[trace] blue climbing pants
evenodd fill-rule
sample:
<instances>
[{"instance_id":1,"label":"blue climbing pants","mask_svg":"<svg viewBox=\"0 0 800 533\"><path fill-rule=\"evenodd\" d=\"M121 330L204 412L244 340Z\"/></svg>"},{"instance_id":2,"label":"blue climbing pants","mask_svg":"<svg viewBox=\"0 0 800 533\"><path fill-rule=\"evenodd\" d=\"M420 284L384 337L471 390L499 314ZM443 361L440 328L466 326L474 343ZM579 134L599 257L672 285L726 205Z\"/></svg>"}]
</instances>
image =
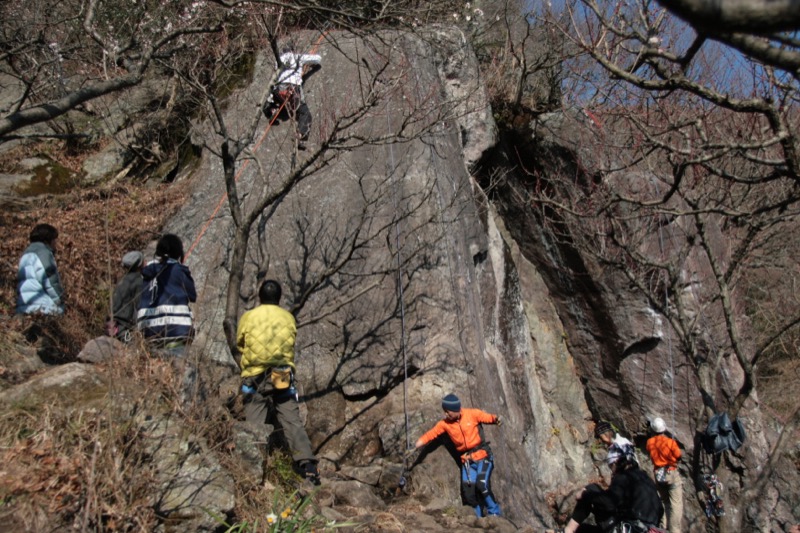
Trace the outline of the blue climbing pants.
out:
<instances>
[{"instance_id":1,"label":"blue climbing pants","mask_svg":"<svg viewBox=\"0 0 800 533\"><path fill-rule=\"evenodd\" d=\"M478 517L484 517L484 508L486 516L500 515L501 511L500 507L495 500L490 487L490 477L493 470L493 461L490 457L483 460L473 462L472 460L461 465L461 483L462 495L467 503L474 507L475 512Z\"/></svg>"}]
</instances>

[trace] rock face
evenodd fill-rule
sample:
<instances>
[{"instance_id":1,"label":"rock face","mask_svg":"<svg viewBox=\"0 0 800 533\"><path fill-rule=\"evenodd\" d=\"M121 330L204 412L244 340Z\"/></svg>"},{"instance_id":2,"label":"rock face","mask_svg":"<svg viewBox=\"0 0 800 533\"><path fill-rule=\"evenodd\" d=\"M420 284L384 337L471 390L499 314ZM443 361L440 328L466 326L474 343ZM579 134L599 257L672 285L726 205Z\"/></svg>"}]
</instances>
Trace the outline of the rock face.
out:
<instances>
[{"instance_id":1,"label":"rock face","mask_svg":"<svg viewBox=\"0 0 800 533\"><path fill-rule=\"evenodd\" d=\"M696 437L705 429L694 422L701 408L715 403L719 411L743 383L743 373L732 357L720 358L718 387L704 399L698 390L699 372L693 371L692 356L682 350L677 332L619 272L604 267L570 243L578 241L575 228L542 222L542 218L520 198L529 198L530 188L538 186L528 176L515 174L502 148L487 156L481 165L510 169L504 183L493 189L493 206L507 223L510 237L520 251L516 266L521 269L525 261L530 261L537 276L541 277L550 302L564 326L564 335L582 383L582 393L595 417L612 420L622 433L642 443L646 436L645 421L662 416L671 431L685 447L681 469L684 479L684 521L692 531L705 527L706 519L691 490L703 491L701 483L695 484L714 459L702 453ZM797 498L797 490L782 495L783 478L778 480L752 508L743 508L740 498L760 472L779 436L754 401L747 401L739 416L747 428L748 441L738 454L725 457L736 473L725 479L729 509L723 525L729 531L756 529L766 531L797 520L789 509ZM524 154L514 165L547 173L567 169L570 177L589 183L591 174L603 165L602 158L613 160L594 124L578 114L545 114L531 125L531 139L514 139L517 153ZM702 327L699 350L722 352L724 348L714 347L713 333L724 331L724 319L707 303L713 300L714 275L705 256L689 246L690 251L676 261L682 292L680 296L685 313ZM660 220L642 240L642 245L668 258L685 247L687 232L679 218ZM627 198L648 190L658 194L664 183L652 174L626 172L604 176L605 186ZM731 247L718 227L709 227L706 233L710 248L723 263ZM781 470L797 473L792 463L798 452L795 445L781 461ZM567 203L569 199L554 185L551 199ZM743 311L737 320L746 321Z\"/></svg>"},{"instance_id":2,"label":"rock face","mask_svg":"<svg viewBox=\"0 0 800 533\"><path fill-rule=\"evenodd\" d=\"M309 413L307 428L326 472L343 465L369 466L384 457L397 459L404 449L440 418L440 398L451 391L459 395L465 405L504 415L503 428L486 428L496 461L493 490L510 518L538 525L552 524L548 502L571 490L593 474L586 450L588 413L571 357L564 342L564 329L544 283L470 176L469 165L496 142L496 129L478 76L474 56L458 37L441 31L427 39L405 35L383 35L383 41L366 42L330 33L319 47L323 68L305 83L306 99L321 129L353 94L352 80L369 69L375 53L390 54L394 79L402 80L404 91L376 106L377 112L366 120L375 136L401 119L408 106L454 107L451 117L422 138L403 143L365 147L339 154L324 170L300 183L262 218L252 233L245 281L240 288L242 311L254 305L259 275L277 279L283 284L285 306L298 305L297 374ZM193 353L233 366L221 329L232 226L225 207L212 216L224 192L219 161L207 150L194 178L196 186L191 202L166 229L182 236L191 250L187 261L201 294L195 309L198 334ZM269 130L266 141L253 149L259 163L246 165L239 179L240 191L271 186L297 162L289 149L292 125L284 123ZM413 490L459 505L458 466L444 448L434 450L410 474ZM245 122L258 108L253 103L272 71L261 60L251 89L228 107L231 123ZM317 131L311 137L309 152L313 151Z\"/></svg>"},{"instance_id":3,"label":"rock face","mask_svg":"<svg viewBox=\"0 0 800 533\"><path fill-rule=\"evenodd\" d=\"M525 139L499 139L474 55L457 32L441 30L418 35L387 33L368 40L337 33L297 35L296 42L321 54L323 69L309 78L304 90L315 121L307 151L296 152L292 121L266 127L237 169L238 188L246 212L262 191L271 191L307 163L324 160L320 170L303 179L255 217L240 294L240 313L256 305L257 286L265 276L284 285L284 305L294 310L298 319L297 372L309 432L325 479L316 502L328 520L355 519L365 527L390 531L513 531L523 524L539 532L570 511L576 490L605 472L595 467L589 420L608 417L629 436L639 435L644 419L662 415L686 447L686 457L699 458L690 413L701 403L693 374L681 369L670 326L619 278L563 243L525 202L528 177L515 171L542 154L589 175L599 152L593 123L565 113L541 116ZM262 483L262 448L272 430L235 422L228 441L241 464L236 479L220 463L207 442L156 400L129 423L146 445L149 506L167 519L163 527L195 531L220 529L215 517L232 517L240 487ZM219 140L207 124L198 124L191 140L204 148L201 162L192 170L193 195L183 210L165 229L183 237L200 298L194 307L197 336L188 356L219 364L221 396L232 397L240 384L222 329L234 230L222 180ZM466 405L502 415L504 426L485 428L496 462L492 486L506 518L477 519L460 503L457 455L447 446L430 447L411 465L402 465L402 453L441 417L441 397L454 391ZM9 406L60 402L96 414L111 395L122 394L107 370L129 350L111 338L88 342L77 363L60 366L0 391L0 402ZM766 484L756 508L731 507L730 530L774 530L792 523L797 511L797 467L787 459L778 465L776 478ZM769 426L752 403L743 410L749 439L742 454L730 458L734 473L724 484L734 504L763 463L781 428ZM272 75L271 61L261 57L251 86L229 97L225 118L233 134L260 112L258 101ZM358 101L367 104L352 133L372 142L319 152L320 140ZM130 156L113 144L84 168L89 180L120 174ZM701 258L689 256L681 270L689 305L702 298L708 272ZM18 175L0 177L9 186L37 175L50 187L55 176L45 160L20 161ZM613 186L628 190L658 186L654 175L612 175ZM703 513L686 481L686 524L694 532L704 526ZM137 105L166 99L171 86L155 83L139 88ZM422 123L429 119L424 135L384 141L403 122ZM2 362L21 377L42 368L41 359ZM108 122L114 132L126 126L127 108L123 104ZM742 379L724 360L721 369L732 388ZM687 460L681 469L687 479L702 466ZM126 406L139 391L126 391L119 400ZM145 126L130 127L132 137ZM496 168L508 171L498 181Z\"/></svg>"},{"instance_id":4,"label":"rock face","mask_svg":"<svg viewBox=\"0 0 800 533\"><path fill-rule=\"evenodd\" d=\"M335 153L322 170L305 179L261 213L252 230L244 281L239 288L241 312L256 305L258 282L265 277L278 280L284 287L284 306L293 307L298 320L297 375L308 414L307 428L326 476L338 471L348 479L336 483L333 495L359 506L373 497L352 484L385 484L381 461L394 460L440 417L440 397L454 391L465 405L503 415L505 424L485 429L496 460L494 491L508 518L538 528L553 525L553 513L569 511L571 493L599 474L591 459L590 419L608 417L629 434L638 432L644 417L667 414L675 397L686 413L697 399L691 379L671 380L669 330L644 302L618 280L573 251L559 246L516 192L525 181L511 172L489 199L474 178L487 166L509 156L497 134L472 53L456 35L442 31L425 38L392 33L370 42L332 32L319 43L312 34L296 38L322 56L322 69L307 81L304 91L315 121L307 152L295 153L292 123L272 126L252 149L252 159L240 162L238 186L246 210L259 190L271 190L315 153L319 136L332 126L348 103L365 96L351 80L365 79L388 58L388 71L402 91L392 92L361 120L362 134L376 139L409 116L406 111L430 106L453 110L424 136L401 143L377 143ZM188 205L165 229L183 236L200 297L194 309L198 334L191 353L236 370L222 331L233 227L227 207L220 160L208 148L193 175L194 192ZM458 464L443 446L427 452L409 475L411 492L432 510L459 506ZM273 73L269 61L260 59L252 87L230 98L227 119L231 125L246 124L259 109L256 101ZM531 143L546 143L574 159L590 158L591 129L553 115L549 128L574 128L577 136L564 141L537 129ZM697 428L676 419L675 433L690 449ZM192 140L217 151L219 140L199 124ZM766 437L758 437L747 461L754 467L768 448ZM699 528L700 507L688 505L688 520ZM788 500L775 497L773 508L786 508Z\"/></svg>"}]
</instances>

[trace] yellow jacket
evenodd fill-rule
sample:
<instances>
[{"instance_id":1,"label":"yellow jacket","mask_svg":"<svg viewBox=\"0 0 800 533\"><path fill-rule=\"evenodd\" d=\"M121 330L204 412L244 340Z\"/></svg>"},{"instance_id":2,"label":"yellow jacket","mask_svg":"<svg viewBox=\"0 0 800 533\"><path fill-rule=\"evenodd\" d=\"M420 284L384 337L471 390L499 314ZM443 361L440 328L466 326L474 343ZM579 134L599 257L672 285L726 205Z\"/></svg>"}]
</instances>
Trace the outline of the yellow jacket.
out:
<instances>
[{"instance_id":1,"label":"yellow jacket","mask_svg":"<svg viewBox=\"0 0 800 533\"><path fill-rule=\"evenodd\" d=\"M296 336L296 323L292 314L276 305L264 304L244 313L239 321L237 333L237 345L242 354L241 361L241 377L252 377L265 372L267 368L284 365L294 366L294 348Z\"/></svg>"}]
</instances>

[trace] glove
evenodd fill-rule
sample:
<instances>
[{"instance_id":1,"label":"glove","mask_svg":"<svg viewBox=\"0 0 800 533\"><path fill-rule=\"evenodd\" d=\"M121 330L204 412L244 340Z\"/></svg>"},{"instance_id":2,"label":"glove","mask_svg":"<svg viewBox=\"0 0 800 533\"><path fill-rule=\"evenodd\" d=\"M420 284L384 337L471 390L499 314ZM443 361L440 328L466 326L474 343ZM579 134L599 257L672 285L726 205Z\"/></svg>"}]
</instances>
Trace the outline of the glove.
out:
<instances>
[{"instance_id":1,"label":"glove","mask_svg":"<svg viewBox=\"0 0 800 533\"><path fill-rule=\"evenodd\" d=\"M499 414L498 416L497 414L496 418L495 425L499 427L500 426L502 425L502 420Z\"/></svg>"}]
</instances>

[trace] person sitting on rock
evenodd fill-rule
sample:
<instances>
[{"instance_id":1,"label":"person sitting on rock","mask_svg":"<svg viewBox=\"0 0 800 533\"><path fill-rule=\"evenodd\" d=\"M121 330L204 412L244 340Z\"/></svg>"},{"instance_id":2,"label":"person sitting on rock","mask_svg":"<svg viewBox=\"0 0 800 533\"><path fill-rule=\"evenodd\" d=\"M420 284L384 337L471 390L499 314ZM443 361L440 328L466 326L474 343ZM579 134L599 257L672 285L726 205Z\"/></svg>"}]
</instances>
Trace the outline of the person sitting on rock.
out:
<instances>
[{"instance_id":1,"label":"person sitting on rock","mask_svg":"<svg viewBox=\"0 0 800 533\"><path fill-rule=\"evenodd\" d=\"M416 441L415 449L422 448L443 434L447 434L460 454L461 464L461 490L465 501L472 506L478 517L489 516L501 516L501 509L491 490L490 479L494 466L493 457L488 444L483 438L482 424L501 424L500 416L477 409L462 408L459 398L454 394L448 394L442 400L442 408L444 412L444 418L436 423L432 429L425 433Z\"/></svg>"},{"instance_id":2,"label":"person sitting on rock","mask_svg":"<svg viewBox=\"0 0 800 533\"><path fill-rule=\"evenodd\" d=\"M33 314L60 315L64 313L63 297L64 293L55 259L57 247L58 232L56 228L49 224L38 224L32 230L29 237L29 244L20 259L18 267L16 313L29 315Z\"/></svg>"},{"instance_id":3,"label":"person sitting on rock","mask_svg":"<svg viewBox=\"0 0 800 533\"><path fill-rule=\"evenodd\" d=\"M270 411L274 407L278 420L290 449L296 471L314 484L320 483L317 461L301 419L296 390L294 386L294 350L296 338L296 321L291 313L279 307L282 291L280 284L273 280L265 280L259 288L260 305L244 313L240 319L237 330L237 346L241 354L238 362L241 368L242 390L244 397L244 409L247 422L258 428L264 428L268 423Z\"/></svg>"},{"instance_id":4,"label":"person sitting on rock","mask_svg":"<svg viewBox=\"0 0 800 533\"><path fill-rule=\"evenodd\" d=\"M638 465L633 446L612 444L609 449L606 460L612 471L611 485L605 491L598 484L591 484L585 487L578 496L576 506L563 533L609 533L613 532L646 533L650 527L656 527L663 515L663 507L654 482ZM582 524L593 513L597 525Z\"/></svg>"}]
</instances>

